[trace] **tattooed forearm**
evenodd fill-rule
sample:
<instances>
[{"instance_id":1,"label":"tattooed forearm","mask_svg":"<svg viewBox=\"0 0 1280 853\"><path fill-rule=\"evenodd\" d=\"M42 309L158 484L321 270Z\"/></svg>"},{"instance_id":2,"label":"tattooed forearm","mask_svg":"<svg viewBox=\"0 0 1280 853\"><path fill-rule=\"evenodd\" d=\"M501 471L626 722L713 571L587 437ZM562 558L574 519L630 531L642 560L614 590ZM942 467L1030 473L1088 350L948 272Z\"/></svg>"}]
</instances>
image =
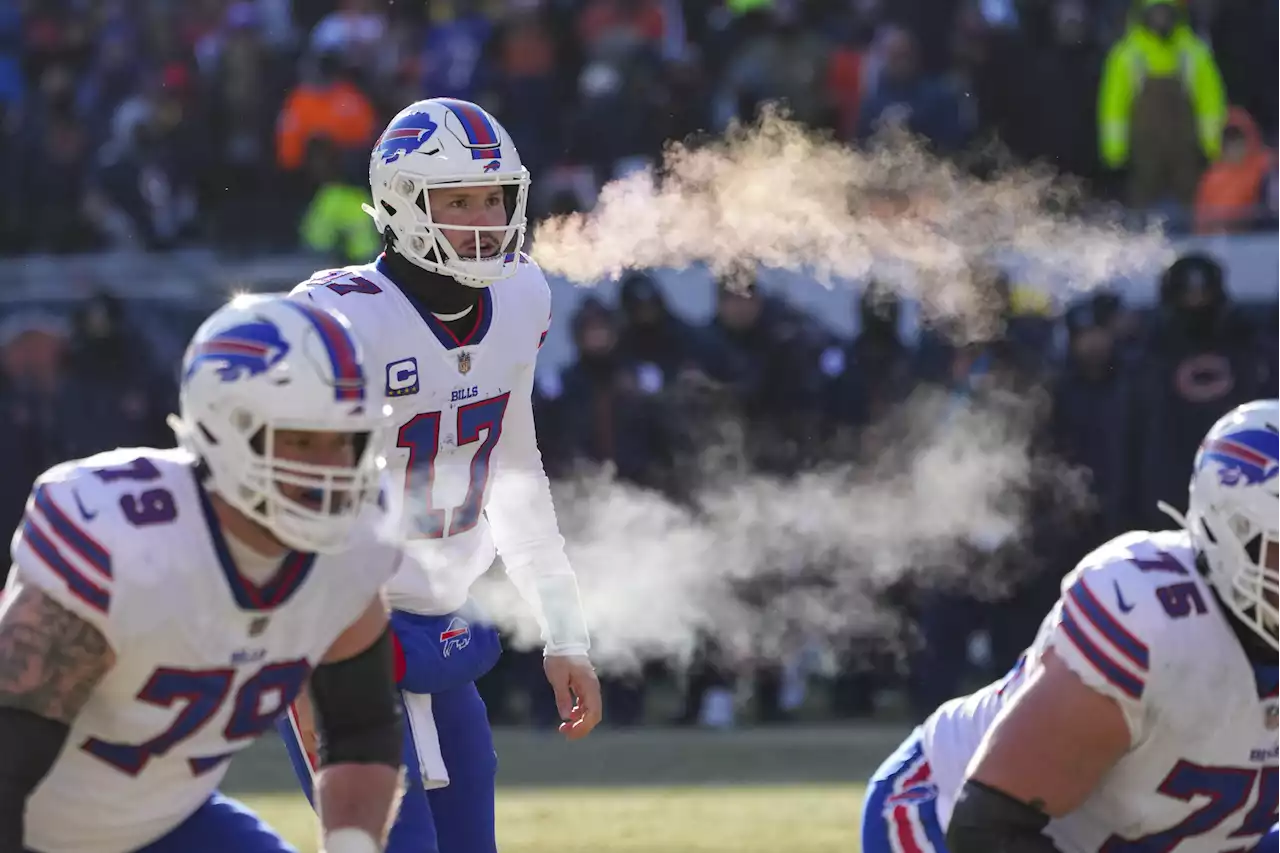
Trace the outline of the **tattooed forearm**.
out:
<instances>
[{"instance_id":1,"label":"tattooed forearm","mask_svg":"<svg viewBox=\"0 0 1280 853\"><path fill-rule=\"evenodd\" d=\"M100 632L34 587L24 586L0 605L0 705L23 709L56 721L70 723L80 711L98 682L114 663L114 653Z\"/></svg>"}]
</instances>

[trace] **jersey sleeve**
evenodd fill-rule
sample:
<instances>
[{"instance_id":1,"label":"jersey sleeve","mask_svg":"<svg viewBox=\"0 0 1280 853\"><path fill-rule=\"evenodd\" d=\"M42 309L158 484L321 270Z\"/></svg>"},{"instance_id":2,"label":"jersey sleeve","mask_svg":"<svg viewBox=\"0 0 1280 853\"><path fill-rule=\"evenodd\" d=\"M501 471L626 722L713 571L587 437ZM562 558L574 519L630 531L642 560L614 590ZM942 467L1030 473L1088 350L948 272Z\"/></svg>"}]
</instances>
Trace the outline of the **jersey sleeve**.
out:
<instances>
[{"instance_id":1,"label":"jersey sleeve","mask_svg":"<svg viewBox=\"0 0 1280 853\"><path fill-rule=\"evenodd\" d=\"M310 278L296 285L289 293L290 298L318 301L322 301L323 295L327 292L325 286L339 280L354 277L355 273L344 268L321 269L314 273Z\"/></svg>"},{"instance_id":2,"label":"jersey sleeve","mask_svg":"<svg viewBox=\"0 0 1280 853\"><path fill-rule=\"evenodd\" d=\"M1137 743L1143 736L1152 686L1152 652L1159 630L1139 593L1139 586L1128 581L1121 567L1113 565L1086 571L1077 570L1064 578L1061 597L1046 625L1043 645L1053 651L1087 686L1111 699L1120 707L1129 729L1132 743Z\"/></svg>"},{"instance_id":3,"label":"jersey sleeve","mask_svg":"<svg viewBox=\"0 0 1280 853\"><path fill-rule=\"evenodd\" d=\"M35 587L96 628L111 642L115 633L113 615L118 610L116 574L108 527L109 515L96 505L92 489L81 487L73 480L37 481L11 545L13 567L8 586L25 585Z\"/></svg>"},{"instance_id":4,"label":"jersey sleeve","mask_svg":"<svg viewBox=\"0 0 1280 853\"><path fill-rule=\"evenodd\" d=\"M485 509L494 541L510 579L537 614L548 654L585 654L589 648L589 639L574 572L567 558L535 433L532 402L535 363L532 357L511 391L501 439L497 445L491 495ZM550 316L550 294L544 280L531 301L528 316L537 318L531 348L535 353L546 327L543 320Z\"/></svg>"}]
</instances>

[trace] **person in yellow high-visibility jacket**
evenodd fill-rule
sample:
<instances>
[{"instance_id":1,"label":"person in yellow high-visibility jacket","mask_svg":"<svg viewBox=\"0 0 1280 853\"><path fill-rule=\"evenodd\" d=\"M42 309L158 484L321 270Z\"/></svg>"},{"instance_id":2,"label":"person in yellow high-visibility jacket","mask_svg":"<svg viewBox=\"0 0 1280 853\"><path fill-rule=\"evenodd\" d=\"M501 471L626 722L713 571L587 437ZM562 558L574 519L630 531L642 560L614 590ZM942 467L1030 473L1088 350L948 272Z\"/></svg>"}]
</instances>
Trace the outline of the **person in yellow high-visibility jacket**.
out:
<instances>
[{"instance_id":1,"label":"person in yellow high-visibility jacket","mask_svg":"<svg viewBox=\"0 0 1280 853\"><path fill-rule=\"evenodd\" d=\"M331 257L336 264L345 265L376 255L380 248L382 237L361 205L369 201L368 191L346 179L341 161L341 152L333 141L325 137L313 137L306 145L306 164L317 189L301 220L299 227L301 242L306 249Z\"/></svg>"},{"instance_id":2,"label":"person in yellow high-visibility jacket","mask_svg":"<svg viewBox=\"0 0 1280 853\"><path fill-rule=\"evenodd\" d=\"M1217 158L1227 107L1225 89L1210 47L1193 33L1175 0L1135 0L1135 14L1126 33L1110 50L1103 70L1098 101L1099 143L1103 164L1111 170L1127 170L1126 202L1132 206L1144 209L1167 199L1188 205L1193 201L1198 180L1205 162Z\"/></svg>"}]
</instances>

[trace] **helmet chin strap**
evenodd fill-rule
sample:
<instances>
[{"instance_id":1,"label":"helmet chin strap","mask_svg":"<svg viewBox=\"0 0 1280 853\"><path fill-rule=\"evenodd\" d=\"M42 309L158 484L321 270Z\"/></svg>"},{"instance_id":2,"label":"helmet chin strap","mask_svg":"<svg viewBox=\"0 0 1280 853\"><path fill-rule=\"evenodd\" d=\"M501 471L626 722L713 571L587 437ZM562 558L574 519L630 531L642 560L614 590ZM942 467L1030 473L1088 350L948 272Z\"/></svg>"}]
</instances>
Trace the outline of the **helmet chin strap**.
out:
<instances>
[{"instance_id":1,"label":"helmet chin strap","mask_svg":"<svg viewBox=\"0 0 1280 853\"><path fill-rule=\"evenodd\" d=\"M1163 501L1157 501L1157 508L1176 522L1184 529L1191 531L1186 516L1169 504Z\"/></svg>"}]
</instances>

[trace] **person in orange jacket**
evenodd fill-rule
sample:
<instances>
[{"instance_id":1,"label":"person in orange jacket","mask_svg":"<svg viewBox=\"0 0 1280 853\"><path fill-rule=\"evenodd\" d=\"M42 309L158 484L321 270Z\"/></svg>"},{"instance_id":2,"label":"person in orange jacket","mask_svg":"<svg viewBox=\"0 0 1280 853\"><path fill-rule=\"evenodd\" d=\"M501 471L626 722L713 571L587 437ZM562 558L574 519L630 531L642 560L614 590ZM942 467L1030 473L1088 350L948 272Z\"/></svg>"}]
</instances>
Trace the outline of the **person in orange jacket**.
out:
<instances>
[{"instance_id":1,"label":"person in orange jacket","mask_svg":"<svg viewBox=\"0 0 1280 853\"><path fill-rule=\"evenodd\" d=\"M316 58L314 79L301 83L289 93L280 114L277 127L277 162L283 170L292 172L302 168L308 143L314 136L331 139L340 149L361 149L371 142L375 132L376 115L369 98L343 72L342 61L337 54L322 54Z\"/></svg>"},{"instance_id":2,"label":"person in orange jacket","mask_svg":"<svg viewBox=\"0 0 1280 853\"><path fill-rule=\"evenodd\" d=\"M1231 107L1223 133L1221 157L1203 175L1198 186L1195 204L1195 229L1198 234L1225 233L1249 229L1261 218L1263 209L1262 198L1268 175L1276 168L1275 153L1263 143L1256 123L1243 108Z\"/></svg>"}]
</instances>

